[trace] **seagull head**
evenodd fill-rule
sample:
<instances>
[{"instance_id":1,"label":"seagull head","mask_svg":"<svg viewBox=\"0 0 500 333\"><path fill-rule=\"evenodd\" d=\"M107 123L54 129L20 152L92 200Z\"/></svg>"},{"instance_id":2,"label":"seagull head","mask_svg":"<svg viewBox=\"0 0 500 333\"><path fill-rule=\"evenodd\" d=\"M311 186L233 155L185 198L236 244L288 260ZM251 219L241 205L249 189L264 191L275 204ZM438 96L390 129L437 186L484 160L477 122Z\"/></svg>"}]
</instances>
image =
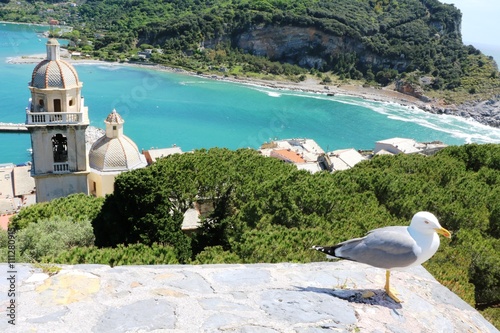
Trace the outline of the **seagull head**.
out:
<instances>
[{"instance_id":1,"label":"seagull head","mask_svg":"<svg viewBox=\"0 0 500 333\"><path fill-rule=\"evenodd\" d=\"M435 232L442 235L447 238L451 238L451 232L442 227L439 222L437 218L432 213L423 211L415 214L411 221L410 228L416 231L426 234L431 234Z\"/></svg>"}]
</instances>

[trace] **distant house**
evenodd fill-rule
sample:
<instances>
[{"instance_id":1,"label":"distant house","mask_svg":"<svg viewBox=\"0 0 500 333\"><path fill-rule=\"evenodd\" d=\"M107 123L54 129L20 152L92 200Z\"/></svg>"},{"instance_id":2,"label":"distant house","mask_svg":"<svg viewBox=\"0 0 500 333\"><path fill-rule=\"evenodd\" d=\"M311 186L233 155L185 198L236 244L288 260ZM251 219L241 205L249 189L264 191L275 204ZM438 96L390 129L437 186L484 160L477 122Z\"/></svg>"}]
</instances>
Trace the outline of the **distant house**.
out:
<instances>
[{"instance_id":1,"label":"distant house","mask_svg":"<svg viewBox=\"0 0 500 333\"><path fill-rule=\"evenodd\" d=\"M36 188L34 179L31 175L31 165L24 165L20 166L16 166L13 170L13 181L14 197L22 199L22 205L32 204L36 202L36 198L35 194Z\"/></svg>"},{"instance_id":2,"label":"distant house","mask_svg":"<svg viewBox=\"0 0 500 333\"><path fill-rule=\"evenodd\" d=\"M285 161L283 162L298 164L306 163L306 159L305 161L304 158L300 156L300 154L296 152L289 149L275 149L270 152L270 157L273 157Z\"/></svg>"},{"instance_id":3,"label":"distant house","mask_svg":"<svg viewBox=\"0 0 500 333\"><path fill-rule=\"evenodd\" d=\"M181 154L183 153L180 147L174 146L170 148L154 148L147 150L142 150L142 153L145 157L148 164L149 165L153 164L157 159L168 156L174 154Z\"/></svg>"},{"instance_id":4,"label":"distant house","mask_svg":"<svg viewBox=\"0 0 500 333\"><path fill-rule=\"evenodd\" d=\"M0 214L12 214L18 211L21 207L30 205L36 203L35 185L35 181L31 174L31 165L16 166L13 164L0 164Z\"/></svg>"},{"instance_id":5,"label":"distant house","mask_svg":"<svg viewBox=\"0 0 500 333\"><path fill-rule=\"evenodd\" d=\"M297 169L302 170L309 171L310 173L314 173L325 170L323 169L322 169L320 165L317 163L304 163L302 164L296 164Z\"/></svg>"},{"instance_id":6,"label":"distant house","mask_svg":"<svg viewBox=\"0 0 500 333\"><path fill-rule=\"evenodd\" d=\"M300 138L301 139L290 139L278 140L263 144L259 150L262 154L262 155L279 159L285 162L295 164L299 170L306 170L312 173L324 170L331 170L331 164L323 149L313 140Z\"/></svg>"},{"instance_id":7,"label":"distant house","mask_svg":"<svg viewBox=\"0 0 500 333\"><path fill-rule=\"evenodd\" d=\"M433 154L437 151L448 146L438 141L419 143L412 139L402 138L392 138L376 142L374 152L375 155L384 154L398 154L402 153L407 154L414 154L419 153L428 155Z\"/></svg>"},{"instance_id":8,"label":"distant house","mask_svg":"<svg viewBox=\"0 0 500 333\"><path fill-rule=\"evenodd\" d=\"M144 49L143 51L139 51L138 53L138 57L142 59L148 59L152 56L153 50L154 49Z\"/></svg>"},{"instance_id":9,"label":"distant house","mask_svg":"<svg viewBox=\"0 0 500 333\"><path fill-rule=\"evenodd\" d=\"M336 150L328 153L328 155L332 164L332 171L337 171L350 169L360 162L367 159L356 150L351 148L352 149L346 149Z\"/></svg>"},{"instance_id":10,"label":"distant house","mask_svg":"<svg viewBox=\"0 0 500 333\"><path fill-rule=\"evenodd\" d=\"M417 147L417 143L414 139L398 138L392 138L384 140L377 141L375 145L374 154L376 154L381 151L385 151L394 154L404 153L409 154L414 153L418 153L420 149Z\"/></svg>"}]
</instances>

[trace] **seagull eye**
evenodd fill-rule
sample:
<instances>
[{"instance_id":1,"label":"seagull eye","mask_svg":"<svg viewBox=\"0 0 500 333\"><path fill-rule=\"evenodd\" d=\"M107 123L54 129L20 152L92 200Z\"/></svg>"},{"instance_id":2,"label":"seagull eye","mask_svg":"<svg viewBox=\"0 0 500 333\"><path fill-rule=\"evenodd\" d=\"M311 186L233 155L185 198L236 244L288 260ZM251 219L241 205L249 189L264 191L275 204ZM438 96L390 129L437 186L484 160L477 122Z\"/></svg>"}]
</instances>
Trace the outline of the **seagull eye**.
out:
<instances>
[{"instance_id":1,"label":"seagull eye","mask_svg":"<svg viewBox=\"0 0 500 333\"><path fill-rule=\"evenodd\" d=\"M424 220L425 224L429 224L429 221L426 220L425 222Z\"/></svg>"}]
</instances>

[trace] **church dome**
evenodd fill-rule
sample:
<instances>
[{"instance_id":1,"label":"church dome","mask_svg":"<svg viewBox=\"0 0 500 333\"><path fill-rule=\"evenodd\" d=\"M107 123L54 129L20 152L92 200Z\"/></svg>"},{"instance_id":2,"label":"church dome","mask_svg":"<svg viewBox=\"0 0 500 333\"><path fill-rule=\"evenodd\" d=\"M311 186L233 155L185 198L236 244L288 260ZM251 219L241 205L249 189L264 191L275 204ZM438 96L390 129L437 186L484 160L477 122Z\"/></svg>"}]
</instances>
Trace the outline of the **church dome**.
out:
<instances>
[{"instance_id":1,"label":"church dome","mask_svg":"<svg viewBox=\"0 0 500 333\"><path fill-rule=\"evenodd\" d=\"M124 171L131 170L145 166L146 164L142 158L136 145L132 140L124 135L116 138L111 138L104 136L99 139L93 144L89 153L89 161L90 167L99 171Z\"/></svg>"},{"instance_id":2,"label":"church dome","mask_svg":"<svg viewBox=\"0 0 500 333\"><path fill-rule=\"evenodd\" d=\"M106 127L106 134L96 141L92 146L89 153L89 161L90 167L101 172L112 171L114 172L131 170L143 167L147 165L144 156L139 151L135 143L129 138L123 134L123 125L124 121L120 115L114 109L107 117L105 121Z\"/></svg>"},{"instance_id":3,"label":"church dome","mask_svg":"<svg viewBox=\"0 0 500 333\"><path fill-rule=\"evenodd\" d=\"M54 39L50 39L47 43L47 58L38 64L33 71L30 86L41 89L54 88L62 88L64 89L78 87L79 85L79 81L77 73L74 67L70 64L60 59L59 52L59 43Z\"/></svg>"}]
</instances>

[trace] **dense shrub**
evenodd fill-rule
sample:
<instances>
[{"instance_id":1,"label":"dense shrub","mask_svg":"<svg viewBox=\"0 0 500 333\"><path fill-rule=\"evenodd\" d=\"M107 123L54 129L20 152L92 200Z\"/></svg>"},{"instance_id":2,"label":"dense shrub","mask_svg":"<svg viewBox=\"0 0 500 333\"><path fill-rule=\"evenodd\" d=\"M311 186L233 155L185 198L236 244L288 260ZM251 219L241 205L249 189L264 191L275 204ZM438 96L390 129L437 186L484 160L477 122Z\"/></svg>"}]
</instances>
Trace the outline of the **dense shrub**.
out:
<instances>
[{"instance_id":1,"label":"dense shrub","mask_svg":"<svg viewBox=\"0 0 500 333\"><path fill-rule=\"evenodd\" d=\"M160 245L155 243L150 246L142 244L134 244L127 246L120 244L115 248L79 247L64 251L59 254L45 257L43 259L44 262L54 262L68 264L106 264L112 267L122 265L140 265L171 264L178 264L179 262L176 257L175 251L172 247Z\"/></svg>"},{"instance_id":2,"label":"dense shrub","mask_svg":"<svg viewBox=\"0 0 500 333\"><path fill-rule=\"evenodd\" d=\"M62 218L69 217L75 222L82 221L93 220L98 213L104 200L103 198L97 198L81 194L75 194L64 198L59 198L51 201L30 206L24 208L16 215L12 219L9 228L15 230L19 230L26 227L31 223L35 223L39 221L57 216Z\"/></svg>"}]
</instances>

